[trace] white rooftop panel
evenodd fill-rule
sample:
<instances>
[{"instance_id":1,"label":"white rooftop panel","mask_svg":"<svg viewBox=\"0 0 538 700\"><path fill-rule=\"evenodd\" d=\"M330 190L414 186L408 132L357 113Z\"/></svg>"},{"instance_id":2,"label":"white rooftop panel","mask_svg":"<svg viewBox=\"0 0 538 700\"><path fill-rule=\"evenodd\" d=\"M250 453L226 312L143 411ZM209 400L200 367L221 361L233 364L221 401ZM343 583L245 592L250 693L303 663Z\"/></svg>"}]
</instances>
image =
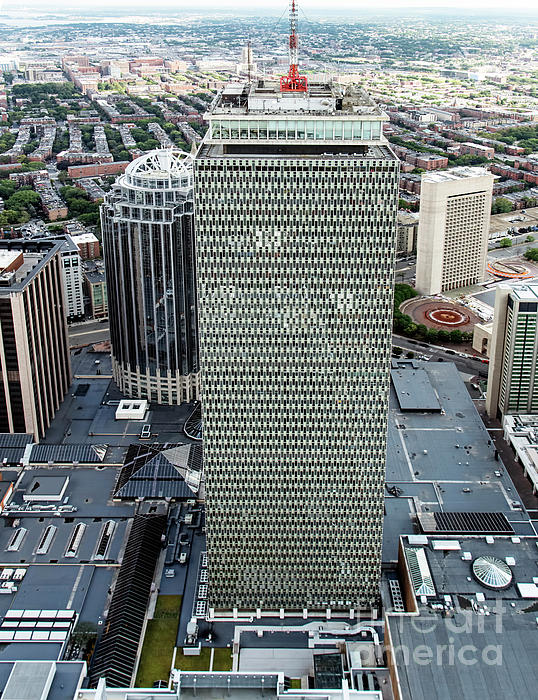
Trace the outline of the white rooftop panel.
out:
<instances>
[{"instance_id":1,"label":"white rooftop panel","mask_svg":"<svg viewBox=\"0 0 538 700\"><path fill-rule=\"evenodd\" d=\"M516 583L517 587L520 594L522 598L538 598L538 586L534 583Z\"/></svg>"},{"instance_id":2,"label":"white rooftop panel","mask_svg":"<svg viewBox=\"0 0 538 700\"><path fill-rule=\"evenodd\" d=\"M14 634L14 641L27 641L31 640L32 632L33 631L27 630L17 630Z\"/></svg>"},{"instance_id":3,"label":"white rooftop panel","mask_svg":"<svg viewBox=\"0 0 538 700\"><path fill-rule=\"evenodd\" d=\"M414 545L426 545L428 544L428 540L427 536L423 535L408 535L407 537L409 544Z\"/></svg>"},{"instance_id":4,"label":"white rooftop panel","mask_svg":"<svg viewBox=\"0 0 538 700\"><path fill-rule=\"evenodd\" d=\"M50 633L49 640L52 641L62 641L66 639L68 635L68 631L51 631Z\"/></svg>"},{"instance_id":5,"label":"white rooftop panel","mask_svg":"<svg viewBox=\"0 0 538 700\"><path fill-rule=\"evenodd\" d=\"M459 541L453 540L432 540L432 549L439 551L457 551L461 550L461 546Z\"/></svg>"},{"instance_id":6,"label":"white rooftop panel","mask_svg":"<svg viewBox=\"0 0 538 700\"><path fill-rule=\"evenodd\" d=\"M49 633L48 631L40 630L35 630L32 635L32 640L35 641L48 641L49 637Z\"/></svg>"}]
</instances>

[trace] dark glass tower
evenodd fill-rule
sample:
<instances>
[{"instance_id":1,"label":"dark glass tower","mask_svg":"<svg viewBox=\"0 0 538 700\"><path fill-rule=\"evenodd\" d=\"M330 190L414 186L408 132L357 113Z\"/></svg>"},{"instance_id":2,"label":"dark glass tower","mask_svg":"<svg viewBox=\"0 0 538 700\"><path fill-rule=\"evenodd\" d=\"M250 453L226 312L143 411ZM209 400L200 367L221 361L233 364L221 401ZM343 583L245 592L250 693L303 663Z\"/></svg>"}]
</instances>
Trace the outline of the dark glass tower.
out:
<instances>
[{"instance_id":1,"label":"dark glass tower","mask_svg":"<svg viewBox=\"0 0 538 700\"><path fill-rule=\"evenodd\" d=\"M130 397L143 398L165 404L177 404L197 398L199 393L199 371L193 221L192 158L184 152L169 149L150 152L130 164L102 205L101 214L111 336L114 378L123 392Z\"/></svg>"}]
</instances>

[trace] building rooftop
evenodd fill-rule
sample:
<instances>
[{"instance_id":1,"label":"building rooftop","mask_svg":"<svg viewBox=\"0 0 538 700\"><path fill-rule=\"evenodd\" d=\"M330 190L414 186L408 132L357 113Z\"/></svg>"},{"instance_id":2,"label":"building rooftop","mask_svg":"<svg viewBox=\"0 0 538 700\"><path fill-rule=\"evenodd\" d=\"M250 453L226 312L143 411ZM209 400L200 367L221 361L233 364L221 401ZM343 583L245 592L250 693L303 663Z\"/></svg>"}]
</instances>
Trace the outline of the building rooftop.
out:
<instances>
[{"instance_id":1,"label":"building rooftop","mask_svg":"<svg viewBox=\"0 0 538 700\"><path fill-rule=\"evenodd\" d=\"M420 572L409 569L399 580L403 587L413 587L426 572L435 593L427 598L416 597L418 616L388 613L391 643L395 649L396 675L399 683L401 700L451 700L456 697L466 700L476 700L535 697L538 682L536 616L538 609L538 588L533 599L522 598L519 583L532 583L538 572L538 538L482 537L457 538L439 542L426 537L422 546L416 544L416 538L403 537L401 545L406 548L424 553ZM482 584L476 574L476 560L498 562L512 574L512 584L502 589ZM460 546L449 550L449 543Z\"/></svg>"},{"instance_id":2,"label":"building rooftop","mask_svg":"<svg viewBox=\"0 0 538 700\"><path fill-rule=\"evenodd\" d=\"M254 153L255 145L248 144L252 149L239 152L226 152L221 144L210 144L203 142L198 152L196 160L202 160L206 158L250 158L257 159L261 157L279 159L293 158L298 155L297 151L290 152L283 149L279 150L278 145L266 146L260 144ZM319 161L320 157L335 160L348 160L353 157L362 160L382 160L399 161L388 146L384 145L375 146L371 145L361 152L353 153L351 147L344 152L333 152L330 145L320 147L326 151L319 153L320 146L314 147L310 153L307 146L301 148L300 157L306 160L311 159Z\"/></svg>"},{"instance_id":3,"label":"building rooftop","mask_svg":"<svg viewBox=\"0 0 538 700\"><path fill-rule=\"evenodd\" d=\"M487 176L492 174L485 168L481 167L460 166L444 171L427 172L422 175L422 182L431 183L439 183L443 182L456 181L467 178L474 178Z\"/></svg>"},{"instance_id":4,"label":"building rooftop","mask_svg":"<svg viewBox=\"0 0 538 700\"><path fill-rule=\"evenodd\" d=\"M538 301L538 284L519 284L515 285L508 285L512 288L510 293L512 297L521 301L531 301L535 302Z\"/></svg>"},{"instance_id":5,"label":"building rooftop","mask_svg":"<svg viewBox=\"0 0 538 700\"><path fill-rule=\"evenodd\" d=\"M0 295L8 295L14 292L23 290L56 253L60 251L64 241L58 241L45 239L41 240L29 240L16 239L12 240L0 240L0 253L6 260L14 254L23 253L23 263L15 270L0 274Z\"/></svg>"},{"instance_id":6,"label":"building rooftop","mask_svg":"<svg viewBox=\"0 0 538 700\"><path fill-rule=\"evenodd\" d=\"M388 121L388 117L363 90L355 86L343 86L335 82L329 81L322 83L309 83L307 92L282 92L278 81L261 78L249 83L233 83L228 85L217 96L210 107L209 116L214 117L223 115L276 114L281 113L318 116L352 116L356 118L363 116L371 116L379 120Z\"/></svg>"},{"instance_id":7,"label":"building rooftop","mask_svg":"<svg viewBox=\"0 0 538 700\"><path fill-rule=\"evenodd\" d=\"M424 386L412 380L418 368L425 372L439 403L440 411L402 410L393 379L391 383L389 403L386 481L388 490L385 501L386 516L384 522L383 560L388 562L397 560L397 543L400 533L421 531L420 517L437 513L500 513L504 515L516 535L532 535L534 531L528 515L520 503L517 491L501 461L496 458L495 447L455 366L450 363L434 363L398 360L398 385L403 385L409 393L405 398L407 403L420 405ZM410 379L405 381L405 372L410 372Z\"/></svg>"},{"instance_id":8,"label":"building rooftop","mask_svg":"<svg viewBox=\"0 0 538 700\"><path fill-rule=\"evenodd\" d=\"M152 189L169 189L175 187L192 187L192 155L177 149L157 149L149 152L131 162L127 167L124 174L120 178L120 183L124 182L135 187L144 187Z\"/></svg>"},{"instance_id":9,"label":"building rooftop","mask_svg":"<svg viewBox=\"0 0 538 700\"><path fill-rule=\"evenodd\" d=\"M398 362L393 360L393 368L391 372L392 383L400 406L401 411L434 411L441 412L441 407L437 395L428 375L423 369L409 369L405 364L403 369L398 369Z\"/></svg>"},{"instance_id":10,"label":"building rooftop","mask_svg":"<svg viewBox=\"0 0 538 700\"><path fill-rule=\"evenodd\" d=\"M16 661L14 662L0 662L0 686L3 700L72 700L80 686L85 672L85 665L83 661L74 662L34 661Z\"/></svg>"}]
</instances>

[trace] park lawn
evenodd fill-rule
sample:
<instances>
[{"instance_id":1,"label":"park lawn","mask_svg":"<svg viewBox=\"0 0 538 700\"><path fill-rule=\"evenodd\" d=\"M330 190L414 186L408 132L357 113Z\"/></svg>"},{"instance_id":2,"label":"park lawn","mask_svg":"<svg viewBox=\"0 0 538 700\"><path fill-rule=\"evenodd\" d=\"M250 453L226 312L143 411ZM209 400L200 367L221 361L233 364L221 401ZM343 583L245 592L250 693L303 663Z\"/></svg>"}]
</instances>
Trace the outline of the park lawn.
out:
<instances>
[{"instance_id":1,"label":"park lawn","mask_svg":"<svg viewBox=\"0 0 538 700\"><path fill-rule=\"evenodd\" d=\"M176 639L181 607L182 595L160 595L157 599L156 607L153 620L148 620L135 685L137 687L151 687L156 680L163 680L168 681Z\"/></svg>"},{"instance_id":2,"label":"park lawn","mask_svg":"<svg viewBox=\"0 0 538 700\"><path fill-rule=\"evenodd\" d=\"M232 671L232 657L230 648L215 648L214 652L213 667L213 671Z\"/></svg>"},{"instance_id":3,"label":"park lawn","mask_svg":"<svg viewBox=\"0 0 538 700\"><path fill-rule=\"evenodd\" d=\"M181 649L178 649L175 662L175 667L184 671L208 671L210 662L210 647L202 647L200 655L196 656L186 656L183 654Z\"/></svg>"}]
</instances>

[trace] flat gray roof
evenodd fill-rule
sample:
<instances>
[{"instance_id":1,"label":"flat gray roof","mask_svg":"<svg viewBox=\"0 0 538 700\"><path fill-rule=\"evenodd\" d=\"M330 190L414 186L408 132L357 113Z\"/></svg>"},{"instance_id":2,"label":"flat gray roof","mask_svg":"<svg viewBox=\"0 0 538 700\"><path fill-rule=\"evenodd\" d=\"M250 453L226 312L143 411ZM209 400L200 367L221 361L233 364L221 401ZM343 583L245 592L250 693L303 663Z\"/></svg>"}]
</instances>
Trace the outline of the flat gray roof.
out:
<instances>
[{"instance_id":1,"label":"flat gray roof","mask_svg":"<svg viewBox=\"0 0 538 700\"><path fill-rule=\"evenodd\" d=\"M41 475L41 476L33 478L27 490L25 495L32 496L38 496L44 498L47 496L58 496L64 488L66 480L69 478L68 475L56 476L49 476Z\"/></svg>"},{"instance_id":2,"label":"flat gray roof","mask_svg":"<svg viewBox=\"0 0 538 700\"><path fill-rule=\"evenodd\" d=\"M401 411L441 411L441 407L436 392L431 383L428 374L422 369L412 369L407 367L405 368L391 369L391 377Z\"/></svg>"},{"instance_id":3,"label":"flat gray roof","mask_svg":"<svg viewBox=\"0 0 538 700\"><path fill-rule=\"evenodd\" d=\"M7 683L2 694L3 700L46 700L55 672L55 662L45 661L34 662L16 662L13 666Z\"/></svg>"},{"instance_id":4,"label":"flat gray roof","mask_svg":"<svg viewBox=\"0 0 538 700\"><path fill-rule=\"evenodd\" d=\"M391 640L394 649L402 700L454 700L500 700L535 697L538 684L538 635L536 631L537 600L521 598L515 584L519 582L531 582L538 573L537 537L527 538L495 537L492 543L487 543L485 537L443 538L436 536L428 540L458 540L460 551L433 551L429 545L423 546L437 594L435 602L443 601L448 594L454 607L448 616L418 601L419 617L388 615ZM471 566L474 559L485 554L504 560L509 556L514 583L506 590L496 591L483 587L472 575ZM477 600L476 593L482 593L486 600Z\"/></svg>"},{"instance_id":5,"label":"flat gray roof","mask_svg":"<svg viewBox=\"0 0 538 700\"><path fill-rule=\"evenodd\" d=\"M386 514L384 524L383 561L395 561L398 555L397 546L400 534L414 532L416 512L431 513L436 511L457 512L503 512L517 535L534 535L527 513L513 506L513 501L519 500L518 493L502 462L495 459L495 447L454 364L414 361L414 365L426 373L439 401L441 412L402 411L394 385L391 383L389 405L387 447L386 482L389 489L395 486L400 490L396 496L386 492L385 504ZM405 371L413 372L412 364ZM409 381L408 386L412 389L414 384Z\"/></svg>"}]
</instances>

